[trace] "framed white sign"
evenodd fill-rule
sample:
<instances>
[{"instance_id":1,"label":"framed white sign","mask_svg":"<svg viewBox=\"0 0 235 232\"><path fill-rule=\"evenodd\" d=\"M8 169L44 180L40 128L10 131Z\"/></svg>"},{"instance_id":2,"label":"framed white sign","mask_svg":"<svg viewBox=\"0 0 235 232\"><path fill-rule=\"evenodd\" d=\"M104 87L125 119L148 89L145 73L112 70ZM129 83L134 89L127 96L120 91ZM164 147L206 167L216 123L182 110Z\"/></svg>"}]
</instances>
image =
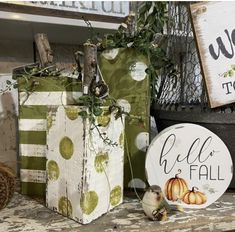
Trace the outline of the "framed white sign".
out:
<instances>
[{"instance_id":1,"label":"framed white sign","mask_svg":"<svg viewBox=\"0 0 235 232\"><path fill-rule=\"evenodd\" d=\"M234 23L235 13L235 2L217 2L212 1L208 2L203 2L192 4L190 6L192 21L200 59L202 69L207 89L210 106L212 108L235 102L235 27Z\"/></svg>"},{"instance_id":2,"label":"framed white sign","mask_svg":"<svg viewBox=\"0 0 235 232\"><path fill-rule=\"evenodd\" d=\"M13 4L16 6L18 5L32 7L33 7L35 11L38 8L43 8L45 12L45 10L56 10L61 11L64 15L65 17L65 12L76 13L95 14L93 15L109 16L122 18L126 17L129 13L129 2L127 1L4 1L5 4ZM70 17L73 18L74 14L71 14ZM43 10L39 12L43 13ZM31 11L30 7L28 10ZM52 16L56 16L54 15L52 14Z\"/></svg>"},{"instance_id":3,"label":"framed white sign","mask_svg":"<svg viewBox=\"0 0 235 232\"><path fill-rule=\"evenodd\" d=\"M159 185L164 193L165 197L169 204L173 204L180 205L185 208L205 208L218 199L227 189L231 181L233 174L233 169L232 160L229 151L223 141L216 135L204 127L193 124L185 124L183 123L168 127L155 137L148 149L146 159L146 168L147 178L150 185Z\"/></svg>"}]
</instances>

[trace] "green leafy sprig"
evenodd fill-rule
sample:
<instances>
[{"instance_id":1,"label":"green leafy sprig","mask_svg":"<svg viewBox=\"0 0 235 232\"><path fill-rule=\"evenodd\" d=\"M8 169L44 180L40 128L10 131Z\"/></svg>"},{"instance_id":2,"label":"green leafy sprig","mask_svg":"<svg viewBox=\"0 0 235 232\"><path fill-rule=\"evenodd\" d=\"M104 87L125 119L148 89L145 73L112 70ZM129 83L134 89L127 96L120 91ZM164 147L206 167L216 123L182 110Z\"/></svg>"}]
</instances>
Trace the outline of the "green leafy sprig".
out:
<instances>
[{"instance_id":1,"label":"green leafy sprig","mask_svg":"<svg viewBox=\"0 0 235 232\"><path fill-rule=\"evenodd\" d=\"M151 87L151 96L152 100L160 96L162 89L157 90L156 85L159 75L161 75L161 71L164 70L164 75L174 78L177 76L177 71L174 64L171 59L167 57L166 50L166 35L164 35L164 27L168 21L167 8L167 2L151 2L143 2L140 7L138 12L137 17L129 16L126 23L122 23L117 32L113 34L107 35L100 41L100 49L109 49L122 47L126 48L129 47L134 48L147 56L148 60L148 67L145 72L149 75ZM129 32L131 31L127 29L131 27L135 31Z\"/></svg>"},{"instance_id":2,"label":"green leafy sprig","mask_svg":"<svg viewBox=\"0 0 235 232\"><path fill-rule=\"evenodd\" d=\"M104 115L107 113L108 114L114 113L115 120L121 118L121 120L125 117L126 121L130 123L136 122L139 126L145 128L145 120L142 118L144 117L132 115L128 113L119 105L118 105L116 100L112 98L101 99L93 95L85 95L78 98L77 103L82 106L84 106L84 110L83 110L78 113L82 118L83 120L87 120L88 119L91 124L90 130L92 130L96 129L100 137L103 141L106 144L110 146L117 146L118 144L107 137L105 131L104 133L100 131L100 124L96 124L96 117Z\"/></svg>"},{"instance_id":3,"label":"green leafy sprig","mask_svg":"<svg viewBox=\"0 0 235 232\"><path fill-rule=\"evenodd\" d=\"M18 86L17 79L20 78L24 78L26 84L24 89L28 96L28 92L34 90L34 88L37 84L36 82L32 82L30 85L30 79L36 77L48 77L46 76L60 77L61 75L61 70L55 69L55 66L49 66L44 68L40 68L40 67L36 65L31 67L29 66L22 67L20 71L18 72L13 73L12 77L13 81L9 80L6 80L6 86L4 89L0 89L0 94L10 91L13 89L14 89L18 88L19 84Z\"/></svg>"},{"instance_id":4,"label":"green leafy sprig","mask_svg":"<svg viewBox=\"0 0 235 232\"><path fill-rule=\"evenodd\" d=\"M18 87L18 85L16 81L13 81L13 82L9 80L6 80L6 84L5 88L1 88L0 90L0 94L3 94L7 92L12 90L13 89L19 88Z\"/></svg>"},{"instance_id":5,"label":"green leafy sprig","mask_svg":"<svg viewBox=\"0 0 235 232\"><path fill-rule=\"evenodd\" d=\"M232 68L220 75L221 76L225 78L229 77L233 77L235 74L235 65L233 64L232 63L231 67Z\"/></svg>"},{"instance_id":6,"label":"green leafy sprig","mask_svg":"<svg viewBox=\"0 0 235 232\"><path fill-rule=\"evenodd\" d=\"M96 118L97 116L101 116L104 112L104 110L102 107L104 104L103 100L93 95L83 95L85 96L81 96L77 101L79 105L81 105L85 107L85 110L81 111L78 113L82 118L84 120L88 119L91 124L90 130L96 129L98 133L100 138L102 139L104 143L110 146L116 146L118 145L117 142L112 141L111 139L106 136L106 133L101 132L99 128L100 125L98 124L97 126L96 122Z\"/></svg>"},{"instance_id":7,"label":"green leafy sprig","mask_svg":"<svg viewBox=\"0 0 235 232\"><path fill-rule=\"evenodd\" d=\"M103 109L100 107L103 105L103 101L99 98L93 95L85 95L80 97L79 97L77 101L78 104L83 106L87 108L87 110L81 111L80 110L79 114L83 119L87 119L88 118L91 123L94 123L95 121L95 116L99 116L103 113Z\"/></svg>"}]
</instances>

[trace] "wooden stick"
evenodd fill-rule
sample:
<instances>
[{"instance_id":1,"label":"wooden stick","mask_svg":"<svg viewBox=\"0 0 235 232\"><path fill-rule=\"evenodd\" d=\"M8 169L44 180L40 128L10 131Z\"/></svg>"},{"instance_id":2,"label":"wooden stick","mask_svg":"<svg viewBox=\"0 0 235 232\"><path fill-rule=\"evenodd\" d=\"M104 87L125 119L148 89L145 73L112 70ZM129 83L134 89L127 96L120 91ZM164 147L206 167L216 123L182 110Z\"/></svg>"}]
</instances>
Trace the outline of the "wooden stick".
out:
<instances>
[{"instance_id":1,"label":"wooden stick","mask_svg":"<svg viewBox=\"0 0 235 232\"><path fill-rule=\"evenodd\" d=\"M93 44L89 43L85 43L84 46L84 71L83 90L83 94L89 94L90 91L89 91L92 80L96 78L97 70L97 46Z\"/></svg>"},{"instance_id":2,"label":"wooden stick","mask_svg":"<svg viewBox=\"0 0 235 232\"><path fill-rule=\"evenodd\" d=\"M51 50L47 35L42 33L39 33L34 36L35 41L36 45L38 50L40 59L41 67L46 67L52 65L53 59L53 51Z\"/></svg>"}]
</instances>

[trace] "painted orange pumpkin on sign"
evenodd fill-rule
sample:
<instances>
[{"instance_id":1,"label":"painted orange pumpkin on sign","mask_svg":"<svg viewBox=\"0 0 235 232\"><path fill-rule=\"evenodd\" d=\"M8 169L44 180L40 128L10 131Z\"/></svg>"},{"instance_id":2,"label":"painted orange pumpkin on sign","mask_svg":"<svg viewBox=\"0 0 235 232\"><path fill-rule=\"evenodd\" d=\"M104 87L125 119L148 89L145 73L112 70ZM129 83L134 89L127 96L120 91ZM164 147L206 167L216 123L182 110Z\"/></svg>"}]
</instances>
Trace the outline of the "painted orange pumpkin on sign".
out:
<instances>
[{"instance_id":1,"label":"painted orange pumpkin on sign","mask_svg":"<svg viewBox=\"0 0 235 232\"><path fill-rule=\"evenodd\" d=\"M179 177L179 175L181 172L180 168L174 178L171 178L166 182L165 187L165 194L168 200L172 201L176 201L182 198L185 192L188 191L188 187L187 183L184 179Z\"/></svg>"},{"instance_id":2,"label":"painted orange pumpkin on sign","mask_svg":"<svg viewBox=\"0 0 235 232\"><path fill-rule=\"evenodd\" d=\"M182 199L184 203L189 204L193 204L200 205L206 203L207 199L205 194L199 191L197 191L198 189L197 187L193 187L192 190L189 190L184 194Z\"/></svg>"}]
</instances>

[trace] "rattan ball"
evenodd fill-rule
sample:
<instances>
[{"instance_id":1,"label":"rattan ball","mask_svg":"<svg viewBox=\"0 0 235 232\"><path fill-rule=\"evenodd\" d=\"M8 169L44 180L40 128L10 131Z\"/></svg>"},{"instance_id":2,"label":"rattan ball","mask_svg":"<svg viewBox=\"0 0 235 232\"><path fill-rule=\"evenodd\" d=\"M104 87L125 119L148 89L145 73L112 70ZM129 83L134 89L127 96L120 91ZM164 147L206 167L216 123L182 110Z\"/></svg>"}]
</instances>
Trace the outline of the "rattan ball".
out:
<instances>
[{"instance_id":1,"label":"rattan ball","mask_svg":"<svg viewBox=\"0 0 235 232\"><path fill-rule=\"evenodd\" d=\"M0 162L0 210L6 206L12 197L14 193L16 184L16 176L14 172L11 168L4 164Z\"/></svg>"}]
</instances>

